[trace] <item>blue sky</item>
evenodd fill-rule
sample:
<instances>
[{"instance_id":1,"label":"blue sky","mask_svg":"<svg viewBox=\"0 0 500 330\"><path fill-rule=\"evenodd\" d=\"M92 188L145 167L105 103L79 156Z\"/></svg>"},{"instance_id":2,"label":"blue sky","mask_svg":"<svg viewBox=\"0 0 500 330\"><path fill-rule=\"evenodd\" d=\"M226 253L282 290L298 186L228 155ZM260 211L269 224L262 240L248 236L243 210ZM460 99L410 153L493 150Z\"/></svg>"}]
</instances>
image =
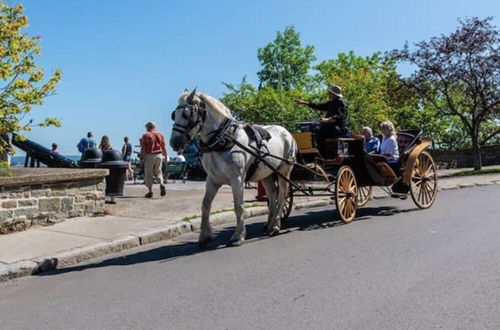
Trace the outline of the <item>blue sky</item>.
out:
<instances>
[{"instance_id":1,"label":"blue sky","mask_svg":"<svg viewBox=\"0 0 500 330\"><path fill-rule=\"evenodd\" d=\"M24 3L30 22L28 33L41 36L42 56L38 61L48 73L57 68L63 70L63 78L57 89L57 94L48 98L43 106L35 108L32 117L39 120L47 116L60 118L63 122L63 128L35 129L26 136L48 147L53 142L58 143L63 154L77 154L76 143L90 129L98 139L104 134L109 135L115 148L121 147L123 136L129 135L135 145L147 121L155 120L168 138L171 128L170 113L183 89L197 86L200 90L218 97L225 92L222 82L238 83L246 74L250 82L255 82L259 64L256 55L258 49L274 39L276 32L292 24L300 33L304 44L314 45L318 61L334 57L340 52L354 51L361 56L402 47L406 41L417 42L456 29L458 17L495 16L494 22L499 27L500 0L432 0L414 1L392 0L388 1L280 0L227 1L113 0L24 0L10 3Z\"/></svg>"}]
</instances>

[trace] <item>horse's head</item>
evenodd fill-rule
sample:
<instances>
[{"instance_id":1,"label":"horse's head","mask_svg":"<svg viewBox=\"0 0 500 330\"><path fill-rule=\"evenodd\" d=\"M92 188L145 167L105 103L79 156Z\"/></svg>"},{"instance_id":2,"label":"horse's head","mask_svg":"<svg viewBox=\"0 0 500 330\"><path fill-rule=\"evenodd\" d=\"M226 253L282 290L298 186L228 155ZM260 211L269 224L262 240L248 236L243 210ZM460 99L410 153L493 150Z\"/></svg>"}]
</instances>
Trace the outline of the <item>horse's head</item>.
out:
<instances>
[{"instance_id":1,"label":"horse's head","mask_svg":"<svg viewBox=\"0 0 500 330\"><path fill-rule=\"evenodd\" d=\"M182 150L188 144L199 134L203 125L206 115L205 105L196 93L196 88L191 93L186 89L179 99L178 105L172 113L173 131L170 140L171 147L176 151Z\"/></svg>"}]
</instances>

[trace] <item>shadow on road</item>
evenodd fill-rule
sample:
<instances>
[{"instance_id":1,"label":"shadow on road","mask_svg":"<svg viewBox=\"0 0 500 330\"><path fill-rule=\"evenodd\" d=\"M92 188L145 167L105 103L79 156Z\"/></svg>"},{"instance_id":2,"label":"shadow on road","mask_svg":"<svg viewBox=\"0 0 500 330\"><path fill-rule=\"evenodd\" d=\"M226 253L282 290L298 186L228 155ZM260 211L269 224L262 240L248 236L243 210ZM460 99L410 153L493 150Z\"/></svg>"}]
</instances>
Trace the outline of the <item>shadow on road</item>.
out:
<instances>
[{"instance_id":1,"label":"shadow on road","mask_svg":"<svg viewBox=\"0 0 500 330\"><path fill-rule=\"evenodd\" d=\"M199 248L196 241L188 242L170 242L163 246L120 257L116 257L94 263L69 267L61 269L51 270L40 274L37 276L50 276L89 269L113 266L125 266L150 262L164 262L219 249L226 248L226 244L229 240L234 230L234 226L223 228L215 231L216 238L207 248L203 249ZM286 227L280 235L284 235L296 231L306 231L331 228L344 225L340 220L336 210L316 211L312 210L302 215L290 217L286 223ZM384 217L400 213L412 212L419 209L411 209L401 210L395 207L383 206L385 207L367 207L359 209L355 221L361 221L370 219L374 220L378 217ZM262 233L264 222L254 222L246 224L247 235L245 244L255 243L261 240L270 238ZM182 240L181 236L178 240Z\"/></svg>"}]
</instances>

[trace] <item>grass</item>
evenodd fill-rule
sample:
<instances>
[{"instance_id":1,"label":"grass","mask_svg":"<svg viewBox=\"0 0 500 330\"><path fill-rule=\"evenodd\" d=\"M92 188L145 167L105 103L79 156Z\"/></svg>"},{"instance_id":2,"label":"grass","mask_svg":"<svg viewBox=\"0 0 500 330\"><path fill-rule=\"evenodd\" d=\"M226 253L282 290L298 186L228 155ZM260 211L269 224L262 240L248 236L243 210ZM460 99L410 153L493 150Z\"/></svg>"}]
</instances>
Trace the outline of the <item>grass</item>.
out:
<instances>
[{"instance_id":1,"label":"grass","mask_svg":"<svg viewBox=\"0 0 500 330\"><path fill-rule=\"evenodd\" d=\"M231 208L225 208L227 209L222 209L210 212L210 215L213 215L222 213L227 212L231 212L235 210ZM263 203L253 203L249 204L245 204L244 207L245 209L260 206L264 206L267 204ZM191 215L193 216L188 216L183 218L182 221L184 221L188 222L191 220L202 217L200 216L202 215Z\"/></svg>"},{"instance_id":2,"label":"grass","mask_svg":"<svg viewBox=\"0 0 500 330\"><path fill-rule=\"evenodd\" d=\"M491 174L500 173L500 168L488 168L490 169L472 170L465 170L454 173L446 176L447 177L458 177L476 175Z\"/></svg>"}]
</instances>

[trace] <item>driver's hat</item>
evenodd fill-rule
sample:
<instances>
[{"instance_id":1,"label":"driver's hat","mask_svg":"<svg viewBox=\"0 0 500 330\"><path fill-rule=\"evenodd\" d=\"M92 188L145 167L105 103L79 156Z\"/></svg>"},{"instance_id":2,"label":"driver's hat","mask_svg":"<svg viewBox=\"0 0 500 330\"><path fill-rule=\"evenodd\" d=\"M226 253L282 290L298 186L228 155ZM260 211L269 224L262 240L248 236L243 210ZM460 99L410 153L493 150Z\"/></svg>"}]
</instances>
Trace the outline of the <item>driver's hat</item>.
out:
<instances>
[{"instance_id":1,"label":"driver's hat","mask_svg":"<svg viewBox=\"0 0 500 330\"><path fill-rule=\"evenodd\" d=\"M331 93L339 97L343 97L341 89L338 85L331 85L329 89L327 90Z\"/></svg>"}]
</instances>

